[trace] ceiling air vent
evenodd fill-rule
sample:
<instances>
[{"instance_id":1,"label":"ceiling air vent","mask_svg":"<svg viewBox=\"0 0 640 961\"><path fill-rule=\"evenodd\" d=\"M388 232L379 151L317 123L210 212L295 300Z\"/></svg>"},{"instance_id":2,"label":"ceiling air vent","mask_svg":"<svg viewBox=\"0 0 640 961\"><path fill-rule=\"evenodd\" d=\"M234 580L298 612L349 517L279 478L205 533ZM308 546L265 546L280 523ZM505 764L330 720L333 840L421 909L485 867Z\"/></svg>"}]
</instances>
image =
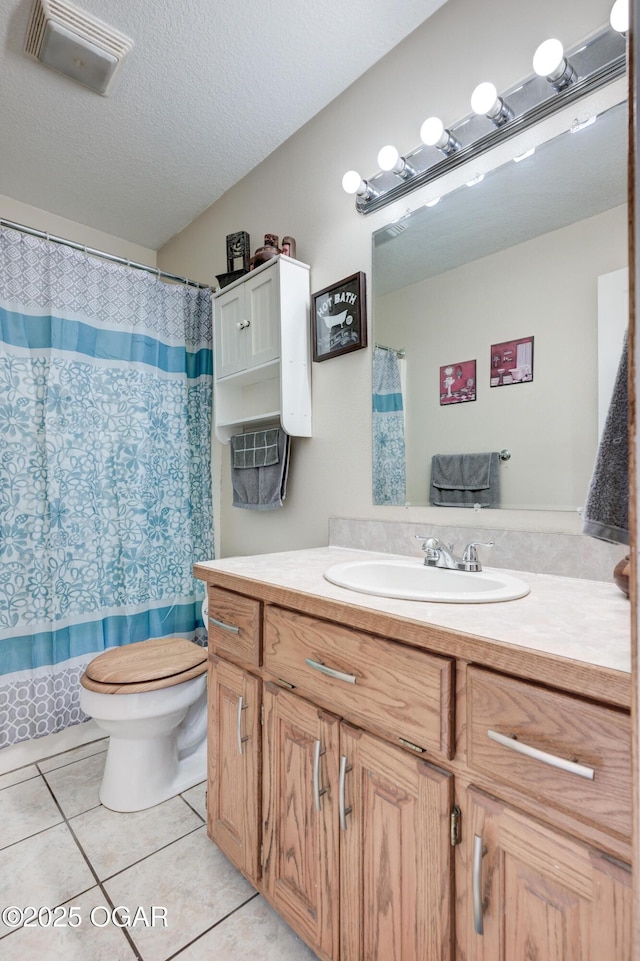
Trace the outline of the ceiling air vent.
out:
<instances>
[{"instance_id":1,"label":"ceiling air vent","mask_svg":"<svg viewBox=\"0 0 640 961\"><path fill-rule=\"evenodd\" d=\"M116 74L126 56L133 46L133 41L104 23L64 0L35 0L28 27L24 52L50 67L103 95L107 95L112 87Z\"/></svg>"}]
</instances>

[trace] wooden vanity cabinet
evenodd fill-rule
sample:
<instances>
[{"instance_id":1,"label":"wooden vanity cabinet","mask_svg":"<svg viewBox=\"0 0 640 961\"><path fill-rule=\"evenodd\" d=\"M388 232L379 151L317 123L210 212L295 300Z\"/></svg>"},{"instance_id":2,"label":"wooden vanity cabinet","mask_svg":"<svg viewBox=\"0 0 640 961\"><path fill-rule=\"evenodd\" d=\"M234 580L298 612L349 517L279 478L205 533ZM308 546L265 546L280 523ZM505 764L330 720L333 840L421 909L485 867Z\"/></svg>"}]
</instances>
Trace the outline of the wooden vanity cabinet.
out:
<instances>
[{"instance_id":1,"label":"wooden vanity cabinet","mask_svg":"<svg viewBox=\"0 0 640 961\"><path fill-rule=\"evenodd\" d=\"M337 792L338 772L339 719L304 700L271 684L266 684L264 689L263 854L264 887L266 895L274 907L325 961L338 958L339 917L339 877Z\"/></svg>"},{"instance_id":2,"label":"wooden vanity cabinet","mask_svg":"<svg viewBox=\"0 0 640 961\"><path fill-rule=\"evenodd\" d=\"M497 799L472 788L469 792L467 858L472 906L467 912L466 958L470 961L600 961L628 961L631 957L631 870L614 859L540 823Z\"/></svg>"},{"instance_id":3,"label":"wooden vanity cabinet","mask_svg":"<svg viewBox=\"0 0 640 961\"><path fill-rule=\"evenodd\" d=\"M340 718L273 684L264 685L264 885L267 896L276 909L326 961L452 961L452 852L449 829L453 792L453 776L340 720Z\"/></svg>"},{"instance_id":4,"label":"wooden vanity cabinet","mask_svg":"<svg viewBox=\"0 0 640 961\"><path fill-rule=\"evenodd\" d=\"M453 954L453 848L449 837L453 799L453 778L451 774L343 722L340 729L340 771L345 773L338 783L340 831L340 861L341 961L451 961Z\"/></svg>"},{"instance_id":5,"label":"wooden vanity cabinet","mask_svg":"<svg viewBox=\"0 0 640 961\"><path fill-rule=\"evenodd\" d=\"M208 749L207 818L208 835L255 885L260 879L260 837L259 830L261 811L260 799L261 779L261 683L260 679L210 653L208 670L209 698Z\"/></svg>"},{"instance_id":6,"label":"wooden vanity cabinet","mask_svg":"<svg viewBox=\"0 0 640 961\"><path fill-rule=\"evenodd\" d=\"M378 635L275 602L280 592L271 590L260 600L229 589L210 584L208 829L209 835L323 961L631 961L631 873L624 861L630 854L630 718L626 709L584 698L575 688L563 691L511 675L480 659L487 642L478 645L479 659L454 657L456 639L452 633L452 656Z\"/></svg>"}]
</instances>

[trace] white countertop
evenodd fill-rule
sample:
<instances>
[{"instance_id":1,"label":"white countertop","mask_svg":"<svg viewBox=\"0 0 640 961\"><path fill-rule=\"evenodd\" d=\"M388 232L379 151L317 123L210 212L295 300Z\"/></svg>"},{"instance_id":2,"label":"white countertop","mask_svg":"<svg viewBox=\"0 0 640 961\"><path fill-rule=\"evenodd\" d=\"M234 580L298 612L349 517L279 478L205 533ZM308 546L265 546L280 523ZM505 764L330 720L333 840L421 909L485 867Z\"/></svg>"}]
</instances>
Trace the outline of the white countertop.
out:
<instances>
[{"instance_id":1,"label":"white countertop","mask_svg":"<svg viewBox=\"0 0 640 961\"><path fill-rule=\"evenodd\" d=\"M527 596L513 601L473 604L457 604L399 600L351 591L332 584L323 577L323 572L333 564L365 559L388 559L400 556L333 547L229 558L199 563L199 567L223 572L320 597L445 628L539 652L549 654L629 673L631 669L631 609L629 601L614 583L523 572L507 571L528 583L531 589Z\"/></svg>"}]
</instances>

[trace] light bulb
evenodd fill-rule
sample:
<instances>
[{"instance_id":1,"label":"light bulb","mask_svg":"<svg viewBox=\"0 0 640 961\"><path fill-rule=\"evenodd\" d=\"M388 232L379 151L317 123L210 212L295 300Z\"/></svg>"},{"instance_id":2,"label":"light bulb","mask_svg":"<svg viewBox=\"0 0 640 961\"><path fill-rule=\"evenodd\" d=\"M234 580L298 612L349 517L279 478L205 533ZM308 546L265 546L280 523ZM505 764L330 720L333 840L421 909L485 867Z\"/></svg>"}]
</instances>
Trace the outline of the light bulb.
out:
<instances>
[{"instance_id":1,"label":"light bulb","mask_svg":"<svg viewBox=\"0 0 640 961\"><path fill-rule=\"evenodd\" d=\"M420 136L423 143L428 146L434 146L438 149L447 157L451 156L454 152L460 149L460 144L449 130L447 130L441 120L437 117L429 117L422 125L420 132Z\"/></svg>"},{"instance_id":2,"label":"light bulb","mask_svg":"<svg viewBox=\"0 0 640 961\"><path fill-rule=\"evenodd\" d=\"M386 145L378 152L378 164L381 170L386 171L392 171L399 172L398 168L402 170L402 162L398 151L393 145Z\"/></svg>"},{"instance_id":3,"label":"light bulb","mask_svg":"<svg viewBox=\"0 0 640 961\"><path fill-rule=\"evenodd\" d=\"M561 68L564 69L564 49L562 43L556 39L548 39L539 45L534 54L533 61L533 68L536 74L542 77L547 77L556 74Z\"/></svg>"},{"instance_id":4,"label":"light bulb","mask_svg":"<svg viewBox=\"0 0 640 961\"><path fill-rule=\"evenodd\" d=\"M475 114L482 115L488 115L494 111L499 105L496 86L489 82L482 82L474 90L471 97L471 107Z\"/></svg>"},{"instance_id":5,"label":"light bulb","mask_svg":"<svg viewBox=\"0 0 640 961\"><path fill-rule=\"evenodd\" d=\"M445 134L445 130L444 125L438 117L429 117L422 125L420 131L420 136L423 143L429 146L437 146L439 142Z\"/></svg>"},{"instance_id":6,"label":"light bulb","mask_svg":"<svg viewBox=\"0 0 640 961\"><path fill-rule=\"evenodd\" d=\"M620 33L626 34L629 29L629 9L628 0L616 0L611 10L610 17L610 24L613 29Z\"/></svg>"},{"instance_id":7,"label":"light bulb","mask_svg":"<svg viewBox=\"0 0 640 961\"><path fill-rule=\"evenodd\" d=\"M342 186L345 192L349 194L356 194L363 183L362 179L358 172L354 170L349 170L344 175L342 179Z\"/></svg>"}]
</instances>

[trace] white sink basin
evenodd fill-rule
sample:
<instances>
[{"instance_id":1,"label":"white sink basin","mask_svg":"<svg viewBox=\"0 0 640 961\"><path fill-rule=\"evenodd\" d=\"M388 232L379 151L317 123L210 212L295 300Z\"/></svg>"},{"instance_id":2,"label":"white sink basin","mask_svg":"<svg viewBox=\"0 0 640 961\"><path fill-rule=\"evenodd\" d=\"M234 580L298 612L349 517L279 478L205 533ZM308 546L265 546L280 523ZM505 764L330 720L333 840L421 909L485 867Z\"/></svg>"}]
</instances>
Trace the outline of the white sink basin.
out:
<instances>
[{"instance_id":1,"label":"white sink basin","mask_svg":"<svg viewBox=\"0 0 640 961\"><path fill-rule=\"evenodd\" d=\"M421 558L366 560L333 565L324 572L324 577L332 583L349 590L381 596L411 600L452 603L485 603L512 600L525 596L531 590L523 580L499 570L487 569L477 572L456 571L426 566Z\"/></svg>"}]
</instances>

